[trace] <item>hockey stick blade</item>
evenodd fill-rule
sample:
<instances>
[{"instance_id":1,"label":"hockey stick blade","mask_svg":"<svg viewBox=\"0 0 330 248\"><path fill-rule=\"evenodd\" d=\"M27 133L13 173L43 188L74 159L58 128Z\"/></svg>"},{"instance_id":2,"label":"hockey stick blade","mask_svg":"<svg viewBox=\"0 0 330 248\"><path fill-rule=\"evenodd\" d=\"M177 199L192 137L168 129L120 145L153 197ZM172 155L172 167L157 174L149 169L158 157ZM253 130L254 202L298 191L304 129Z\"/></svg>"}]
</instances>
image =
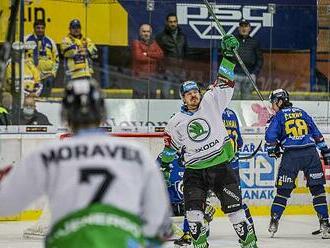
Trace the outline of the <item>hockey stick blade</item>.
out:
<instances>
[{"instance_id":1,"label":"hockey stick blade","mask_svg":"<svg viewBox=\"0 0 330 248\"><path fill-rule=\"evenodd\" d=\"M241 160L245 160L253 158L257 153L260 149L262 145L262 141L261 140L258 146L254 151L254 152L249 155L245 156L239 156L238 159Z\"/></svg>"},{"instance_id":2,"label":"hockey stick blade","mask_svg":"<svg viewBox=\"0 0 330 248\"><path fill-rule=\"evenodd\" d=\"M319 229L320 230L316 230L312 232L312 235L316 235L321 234L321 230Z\"/></svg>"}]
</instances>

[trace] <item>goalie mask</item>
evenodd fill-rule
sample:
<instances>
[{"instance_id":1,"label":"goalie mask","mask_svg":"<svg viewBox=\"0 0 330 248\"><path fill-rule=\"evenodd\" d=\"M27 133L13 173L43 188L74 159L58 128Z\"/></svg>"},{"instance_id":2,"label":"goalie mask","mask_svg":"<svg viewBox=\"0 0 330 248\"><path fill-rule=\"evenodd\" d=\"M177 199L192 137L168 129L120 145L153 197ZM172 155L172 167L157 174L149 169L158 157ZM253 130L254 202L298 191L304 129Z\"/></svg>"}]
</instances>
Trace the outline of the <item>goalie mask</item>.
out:
<instances>
[{"instance_id":1,"label":"goalie mask","mask_svg":"<svg viewBox=\"0 0 330 248\"><path fill-rule=\"evenodd\" d=\"M77 79L69 82L65 88L64 97L63 96L61 116L63 122L67 122L70 127L75 131L77 129L81 127L98 127L104 119L106 114L104 102L104 99L102 98L98 83L92 79Z\"/></svg>"}]
</instances>

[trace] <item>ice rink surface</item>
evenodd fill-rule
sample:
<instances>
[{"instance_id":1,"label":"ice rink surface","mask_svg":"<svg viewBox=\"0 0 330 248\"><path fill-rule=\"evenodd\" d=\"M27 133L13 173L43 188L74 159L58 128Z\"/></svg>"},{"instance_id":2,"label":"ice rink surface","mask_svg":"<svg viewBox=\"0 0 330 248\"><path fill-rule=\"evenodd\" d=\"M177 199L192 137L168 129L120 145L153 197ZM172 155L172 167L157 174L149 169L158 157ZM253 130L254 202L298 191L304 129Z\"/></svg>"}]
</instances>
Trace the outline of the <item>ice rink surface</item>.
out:
<instances>
[{"instance_id":1,"label":"ice rink surface","mask_svg":"<svg viewBox=\"0 0 330 248\"><path fill-rule=\"evenodd\" d=\"M259 248L330 248L330 240L322 240L320 236L314 236L310 233L318 228L318 222L315 216L283 216L282 220L281 220L278 233L275 236L275 238L270 238L267 231L269 220L269 218L261 217L255 217L255 222L258 239ZM22 232L25 228L30 226L34 222L0 222L0 248L39 248L43 247L42 241L34 240L24 240L22 237ZM210 247L215 248L232 248L239 247L237 240L237 237L232 227L227 218L217 218L212 222L211 226ZM172 243L168 243L163 247L174 247ZM109 246L109 248L115 248L115 246Z\"/></svg>"}]
</instances>

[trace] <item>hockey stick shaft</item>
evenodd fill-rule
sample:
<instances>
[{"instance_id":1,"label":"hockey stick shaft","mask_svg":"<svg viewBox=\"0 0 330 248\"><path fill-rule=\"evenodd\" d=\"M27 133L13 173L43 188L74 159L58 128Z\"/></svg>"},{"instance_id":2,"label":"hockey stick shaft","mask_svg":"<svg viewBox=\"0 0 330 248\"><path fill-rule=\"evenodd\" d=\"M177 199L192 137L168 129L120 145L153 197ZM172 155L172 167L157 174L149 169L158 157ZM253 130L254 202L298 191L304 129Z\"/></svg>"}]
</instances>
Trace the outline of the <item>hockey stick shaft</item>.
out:
<instances>
[{"instance_id":1,"label":"hockey stick shaft","mask_svg":"<svg viewBox=\"0 0 330 248\"><path fill-rule=\"evenodd\" d=\"M260 149L262 145L262 141L260 141L259 145L257 147L254 151L254 152L249 155L245 156L239 156L238 159L241 160L245 160L253 158L258 152Z\"/></svg>"},{"instance_id":2,"label":"hockey stick shaft","mask_svg":"<svg viewBox=\"0 0 330 248\"><path fill-rule=\"evenodd\" d=\"M252 84L257 93L258 96L263 103L264 99L259 90L255 82L247 68L239 55L237 51L238 50L233 50L235 56L238 62L246 75ZM222 36L226 35L226 33L220 22L216 16L211 5L208 1L209 0L203 0L207 8L209 13L213 18L215 22L219 29Z\"/></svg>"}]
</instances>

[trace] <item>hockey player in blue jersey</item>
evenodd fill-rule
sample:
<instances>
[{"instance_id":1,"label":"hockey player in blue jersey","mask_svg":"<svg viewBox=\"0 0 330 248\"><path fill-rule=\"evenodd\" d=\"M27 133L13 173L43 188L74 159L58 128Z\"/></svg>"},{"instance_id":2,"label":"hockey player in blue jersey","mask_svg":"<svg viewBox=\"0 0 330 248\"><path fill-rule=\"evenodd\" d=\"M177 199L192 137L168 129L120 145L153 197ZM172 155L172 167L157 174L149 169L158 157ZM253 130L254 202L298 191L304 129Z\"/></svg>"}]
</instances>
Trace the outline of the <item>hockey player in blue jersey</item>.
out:
<instances>
[{"instance_id":1,"label":"hockey player in blue jersey","mask_svg":"<svg viewBox=\"0 0 330 248\"><path fill-rule=\"evenodd\" d=\"M228 108L226 108L224 112L222 114L222 118L226 129L230 139L231 139L234 150L236 152L236 156L234 158L231 162L230 165L234 171L237 176L238 180L240 180L239 169L238 151L243 145L243 141L241 133L238 119L236 113L232 110ZM244 209L246 217L252 226L253 226L253 220L248 207L243 201L242 206L243 210Z\"/></svg>"},{"instance_id":2,"label":"hockey player in blue jersey","mask_svg":"<svg viewBox=\"0 0 330 248\"><path fill-rule=\"evenodd\" d=\"M163 172L164 178L168 188L168 191L173 210L174 215L177 216L184 215L183 198L183 191L182 187L183 183L182 183L184 171L184 167L176 151L172 150L168 148L164 148L164 149L157 159L158 162L161 166L161 171Z\"/></svg>"},{"instance_id":3,"label":"hockey player in blue jersey","mask_svg":"<svg viewBox=\"0 0 330 248\"><path fill-rule=\"evenodd\" d=\"M179 156L175 150L165 147L163 151L158 156L157 160L161 167L162 172L167 186L171 204L174 216L185 216L183 193L183 177L185 168L182 163L181 157ZM183 225L182 229L183 235L178 239L174 241L175 247L181 247L186 246L191 244L191 237L189 233L189 225L186 217L184 217ZM205 209L205 214L204 219L209 223L213 218L215 210L209 203Z\"/></svg>"},{"instance_id":4,"label":"hockey player in blue jersey","mask_svg":"<svg viewBox=\"0 0 330 248\"><path fill-rule=\"evenodd\" d=\"M158 156L157 160L161 167L167 187L174 216L185 216L184 211L183 188L183 181L184 167L179 156L176 151L169 148L165 147L163 151ZM191 238L189 234L189 226L185 217L184 219L182 231L183 231L183 236L179 239L174 241L174 244L180 246L187 245L191 245Z\"/></svg>"},{"instance_id":5,"label":"hockey player in blue jersey","mask_svg":"<svg viewBox=\"0 0 330 248\"><path fill-rule=\"evenodd\" d=\"M283 152L276 182L277 192L271 208L271 219L268 231L270 231L272 238L277 231L280 219L292 192L295 187L295 180L299 171L303 171L307 181L307 185L313 197L313 206L319 218L320 225L320 229L323 239L330 239L329 227L327 203L324 185L326 183L319 156L315 147L319 148L323 157L325 164L329 164L330 160L330 150L327 146L322 135L315 124L312 118L303 110L293 106L289 99L289 95L287 91L283 89L277 89L272 92L269 98L272 105L272 109L277 113L270 119L268 128L266 130L265 137L268 154L270 157L279 158Z\"/></svg>"}]
</instances>

